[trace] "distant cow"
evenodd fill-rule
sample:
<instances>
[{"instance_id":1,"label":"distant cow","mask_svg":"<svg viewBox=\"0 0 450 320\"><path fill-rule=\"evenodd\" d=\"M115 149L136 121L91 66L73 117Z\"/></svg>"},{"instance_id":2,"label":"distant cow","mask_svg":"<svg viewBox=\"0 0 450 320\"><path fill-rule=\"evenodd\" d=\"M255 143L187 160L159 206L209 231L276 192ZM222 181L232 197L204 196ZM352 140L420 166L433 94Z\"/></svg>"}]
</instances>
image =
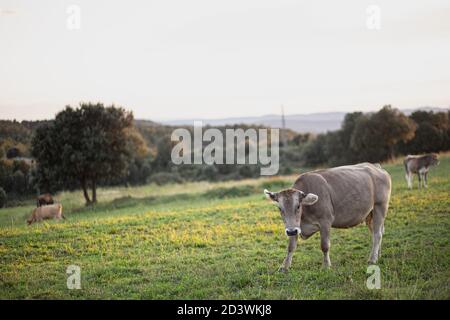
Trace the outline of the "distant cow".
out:
<instances>
[{"instance_id":1,"label":"distant cow","mask_svg":"<svg viewBox=\"0 0 450 320\"><path fill-rule=\"evenodd\" d=\"M65 219L65 215L64 217L62 210L62 205L60 204L50 204L52 205L47 205L39 207L33 209L31 217L27 220L28 225L29 225L34 222L39 222L45 219L56 219L60 220L61 218Z\"/></svg>"},{"instance_id":2,"label":"distant cow","mask_svg":"<svg viewBox=\"0 0 450 320\"><path fill-rule=\"evenodd\" d=\"M408 155L404 160L404 165L406 173L405 178L406 176L407 183L409 188L413 188L413 174L417 174L419 182L419 190L421 187L421 183L426 189L427 185L427 178L428 172L431 166L435 166L439 164L439 160L437 154L427 154L425 155Z\"/></svg>"},{"instance_id":3,"label":"distant cow","mask_svg":"<svg viewBox=\"0 0 450 320\"><path fill-rule=\"evenodd\" d=\"M381 252L381 243L384 230L384 221L387 213L391 191L391 179L389 174L378 165L367 163L360 164L345 166L309 172L300 175L292 187L278 192L272 192L264 190L265 195L276 204L284 221L286 234L289 238L288 253L279 271L285 271L290 267L294 251L297 245L298 236L305 240L319 231L321 239L321 247L323 254L323 263L325 267L330 267L331 263L329 255L330 241L330 228L348 228L353 227L365 221L372 234L372 249L369 260L370 264L375 264Z\"/></svg>"},{"instance_id":4,"label":"distant cow","mask_svg":"<svg viewBox=\"0 0 450 320\"><path fill-rule=\"evenodd\" d=\"M37 199L37 207L41 207L39 206L54 204L54 201L51 194L47 193L45 194L39 195Z\"/></svg>"}]
</instances>

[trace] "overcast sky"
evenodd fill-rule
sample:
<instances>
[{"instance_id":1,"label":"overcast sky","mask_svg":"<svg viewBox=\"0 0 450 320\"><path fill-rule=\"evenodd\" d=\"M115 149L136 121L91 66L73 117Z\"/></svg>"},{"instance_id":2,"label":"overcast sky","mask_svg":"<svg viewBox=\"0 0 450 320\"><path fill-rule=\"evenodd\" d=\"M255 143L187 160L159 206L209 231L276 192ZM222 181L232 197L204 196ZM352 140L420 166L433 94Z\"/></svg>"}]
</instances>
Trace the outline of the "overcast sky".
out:
<instances>
[{"instance_id":1,"label":"overcast sky","mask_svg":"<svg viewBox=\"0 0 450 320\"><path fill-rule=\"evenodd\" d=\"M450 1L365 1L211 0L105 1L0 0L0 118L33 119L51 118L67 104L76 105L81 101L101 101L107 104L115 103L133 111L136 118L154 119L209 118L262 115L279 112L281 103L288 114L333 111L374 110L387 103L403 109L425 106L450 107ZM368 5L377 5L381 11L380 30L367 28ZM80 29L71 30L67 25L74 27L73 15L65 10L74 3L81 9Z\"/></svg>"}]
</instances>

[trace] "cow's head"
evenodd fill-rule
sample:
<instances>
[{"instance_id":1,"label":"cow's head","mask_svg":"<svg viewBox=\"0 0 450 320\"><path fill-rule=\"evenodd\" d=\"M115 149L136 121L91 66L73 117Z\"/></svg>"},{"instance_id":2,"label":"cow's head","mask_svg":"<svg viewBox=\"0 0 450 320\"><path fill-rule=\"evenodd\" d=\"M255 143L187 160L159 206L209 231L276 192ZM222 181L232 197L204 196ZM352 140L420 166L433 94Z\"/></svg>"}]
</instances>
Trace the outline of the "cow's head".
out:
<instances>
[{"instance_id":1,"label":"cow's head","mask_svg":"<svg viewBox=\"0 0 450 320\"><path fill-rule=\"evenodd\" d=\"M437 154L431 153L433 154L429 154L430 164L430 165L435 166L439 164L439 159Z\"/></svg>"},{"instance_id":2,"label":"cow's head","mask_svg":"<svg viewBox=\"0 0 450 320\"><path fill-rule=\"evenodd\" d=\"M266 197L274 202L280 210L280 213L285 225L285 231L287 236L296 236L301 234L300 224L302 215L302 207L313 205L318 201L318 196L311 193L306 194L302 191L291 188L277 192L273 192L266 190L264 190Z\"/></svg>"}]
</instances>

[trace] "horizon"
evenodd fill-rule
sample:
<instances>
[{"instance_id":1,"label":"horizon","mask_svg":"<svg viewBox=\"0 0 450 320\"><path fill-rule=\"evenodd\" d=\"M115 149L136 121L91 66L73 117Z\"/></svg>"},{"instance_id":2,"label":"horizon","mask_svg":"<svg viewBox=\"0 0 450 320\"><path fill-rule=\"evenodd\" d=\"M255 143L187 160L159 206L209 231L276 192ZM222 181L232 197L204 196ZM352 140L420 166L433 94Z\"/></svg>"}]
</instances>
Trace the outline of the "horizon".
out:
<instances>
[{"instance_id":1,"label":"horizon","mask_svg":"<svg viewBox=\"0 0 450 320\"><path fill-rule=\"evenodd\" d=\"M277 114L275 113L247 116L232 116L203 118L201 117L196 118L192 117L182 118L169 118L165 119L145 118L136 117L133 111L125 107L126 106L115 105L115 107L121 107L128 111L133 112L134 120L141 121L150 121L170 125L170 122L193 121L214 121L240 119L246 119L270 117L274 117L281 116L281 112ZM345 114L355 112L360 112L367 113L376 112L381 109L384 105L376 109L368 110L359 109L349 110L337 110L325 111L302 113L285 113L285 117L300 116L307 116L329 114ZM428 105L426 106L411 108L397 108L393 105L392 107L404 113L407 112L422 110L428 111L438 110L435 112L444 112L450 110L450 107L432 106ZM11 121L16 121L20 122L25 121L46 121L54 119L55 114L50 118L28 119L30 118L10 118L0 117L0 120ZM62 111L67 106L63 106L58 112ZM78 107L78 105L72 106L70 107ZM110 105L105 105L106 107Z\"/></svg>"}]
</instances>

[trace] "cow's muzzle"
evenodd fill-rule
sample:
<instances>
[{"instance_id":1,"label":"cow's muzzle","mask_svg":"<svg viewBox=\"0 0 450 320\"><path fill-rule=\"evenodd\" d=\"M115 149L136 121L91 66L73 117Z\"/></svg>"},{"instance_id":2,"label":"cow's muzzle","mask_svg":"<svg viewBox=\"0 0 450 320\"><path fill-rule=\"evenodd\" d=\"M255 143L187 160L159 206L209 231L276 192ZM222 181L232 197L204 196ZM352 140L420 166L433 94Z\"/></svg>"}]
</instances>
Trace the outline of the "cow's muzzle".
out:
<instances>
[{"instance_id":1,"label":"cow's muzzle","mask_svg":"<svg viewBox=\"0 0 450 320\"><path fill-rule=\"evenodd\" d=\"M287 236L296 236L301 234L301 229L298 227L294 228L286 228L285 231Z\"/></svg>"}]
</instances>

